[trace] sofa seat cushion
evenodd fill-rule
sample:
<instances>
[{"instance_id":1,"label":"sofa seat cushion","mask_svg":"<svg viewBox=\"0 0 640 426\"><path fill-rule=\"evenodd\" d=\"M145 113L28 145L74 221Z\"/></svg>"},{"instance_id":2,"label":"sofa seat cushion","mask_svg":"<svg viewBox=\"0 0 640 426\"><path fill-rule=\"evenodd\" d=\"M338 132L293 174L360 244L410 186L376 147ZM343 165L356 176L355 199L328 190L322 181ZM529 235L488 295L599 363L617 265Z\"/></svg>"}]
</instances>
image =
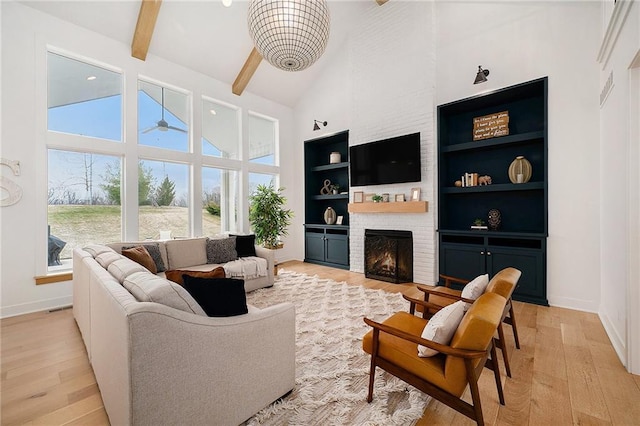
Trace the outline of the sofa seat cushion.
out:
<instances>
[{"instance_id":1,"label":"sofa seat cushion","mask_svg":"<svg viewBox=\"0 0 640 426\"><path fill-rule=\"evenodd\" d=\"M169 240L164 243L166 249L168 262L167 269L183 269L190 266L207 264L207 258L206 247L207 237L196 238Z\"/></svg>"},{"instance_id":2,"label":"sofa seat cushion","mask_svg":"<svg viewBox=\"0 0 640 426\"><path fill-rule=\"evenodd\" d=\"M123 286L140 302L153 302L161 304L183 311L199 315L206 316L205 312L188 292L179 285L165 279L147 272L137 272L130 275L124 280Z\"/></svg>"},{"instance_id":3,"label":"sofa seat cushion","mask_svg":"<svg viewBox=\"0 0 640 426\"><path fill-rule=\"evenodd\" d=\"M248 310L243 280L227 278L203 278L184 275L184 288L189 292L205 311L208 316L213 317L226 317L247 314Z\"/></svg>"},{"instance_id":4,"label":"sofa seat cushion","mask_svg":"<svg viewBox=\"0 0 640 426\"><path fill-rule=\"evenodd\" d=\"M137 272L144 272L149 273L149 271L141 265L123 256L121 259L113 261L107 268L108 272L121 284L123 284L124 280L130 275Z\"/></svg>"},{"instance_id":5,"label":"sofa seat cushion","mask_svg":"<svg viewBox=\"0 0 640 426\"><path fill-rule=\"evenodd\" d=\"M223 267L219 266L211 270L204 271L182 270L178 269L165 271L165 277L169 280L183 286L184 284L183 275L188 275L193 277L208 278L225 278L225 271ZM209 269L212 265L208 265Z\"/></svg>"}]
</instances>

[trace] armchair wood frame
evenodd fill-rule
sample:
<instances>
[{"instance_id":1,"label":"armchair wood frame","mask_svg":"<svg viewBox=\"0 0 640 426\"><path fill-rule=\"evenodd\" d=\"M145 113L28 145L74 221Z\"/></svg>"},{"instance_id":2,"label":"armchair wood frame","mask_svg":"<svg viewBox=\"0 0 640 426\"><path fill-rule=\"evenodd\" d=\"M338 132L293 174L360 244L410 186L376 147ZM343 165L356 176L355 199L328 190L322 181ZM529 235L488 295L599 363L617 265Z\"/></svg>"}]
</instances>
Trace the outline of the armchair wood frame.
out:
<instances>
[{"instance_id":1,"label":"armchair wood frame","mask_svg":"<svg viewBox=\"0 0 640 426\"><path fill-rule=\"evenodd\" d=\"M364 317L364 322L373 328L373 334L369 386L367 402L372 402L375 376L375 368L379 367L397 377L475 421L479 426L484 424L480 395L477 383L483 368L487 367L493 371L500 403L505 406L504 396L496 354L494 339L492 339L486 351L477 351L454 348L450 346L440 344L372 320ZM378 356L379 338L381 332L390 334L400 338L435 350L445 355L463 358L466 371L466 376L472 398L471 404L412 373ZM473 360L481 359L476 368L473 365ZM420 304L420 300L415 301Z\"/></svg>"}]
</instances>

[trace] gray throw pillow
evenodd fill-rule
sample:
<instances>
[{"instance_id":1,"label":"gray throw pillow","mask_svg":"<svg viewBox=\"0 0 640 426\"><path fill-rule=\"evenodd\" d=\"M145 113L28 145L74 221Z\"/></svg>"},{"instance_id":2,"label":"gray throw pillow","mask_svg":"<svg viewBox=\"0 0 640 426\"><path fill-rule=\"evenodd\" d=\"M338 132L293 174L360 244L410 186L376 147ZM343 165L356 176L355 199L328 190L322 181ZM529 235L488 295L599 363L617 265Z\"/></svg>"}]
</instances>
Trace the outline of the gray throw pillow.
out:
<instances>
[{"instance_id":1,"label":"gray throw pillow","mask_svg":"<svg viewBox=\"0 0 640 426\"><path fill-rule=\"evenodd\" d=\"M207 255L207 264L221 264L238 259L238 255L236 249L236 241L235 237L228 237L230 238L212 239L207 239L206 249Z\"/></svg>"},{"instance_id":2,"label":"gray throw pillow","mask_svg":"<svg viewBox=\"0 0 640 426\"><path fill-rule=\"evenodd\" d=\"M148 251L156 266L157 272L162 272L166 270L162 257L158 243L151 243L147 244L139 244L135 246L124 246L120 249L125 250L141 245Z\"/></svg>"}]
</instances>

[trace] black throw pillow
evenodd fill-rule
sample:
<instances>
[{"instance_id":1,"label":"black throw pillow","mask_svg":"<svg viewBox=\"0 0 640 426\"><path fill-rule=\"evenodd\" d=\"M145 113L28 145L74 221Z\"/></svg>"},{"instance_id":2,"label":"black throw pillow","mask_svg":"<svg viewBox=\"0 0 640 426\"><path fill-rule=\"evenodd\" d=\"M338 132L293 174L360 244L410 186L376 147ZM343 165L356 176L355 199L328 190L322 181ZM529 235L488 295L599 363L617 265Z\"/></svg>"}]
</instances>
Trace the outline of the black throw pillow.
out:
<instances>
[{"instance_id":1,"label":"black throw pillow","mask_svg":"<svg viewBox=\"0 0 640 426\"><path fill-rule=\"evenodd\" d=\"M202 278L186 275L183 275L184 287L203 309L209 317L226 317L240 315L248 313L246 298L246 294L244 288L244 280L227 278Z\"/></svg>"},{"instance_id":2,"label":"black throw pillow","mask_svg":"<svg viewBox=\"0 0 640 426\"><path fill-rule=\"evenodd\" d=\"M255 245L255 234L247 235L232 235L230 236L235 236L236 240L236 249L238 257L256 256Z\"/></svg>"}]
</instances>

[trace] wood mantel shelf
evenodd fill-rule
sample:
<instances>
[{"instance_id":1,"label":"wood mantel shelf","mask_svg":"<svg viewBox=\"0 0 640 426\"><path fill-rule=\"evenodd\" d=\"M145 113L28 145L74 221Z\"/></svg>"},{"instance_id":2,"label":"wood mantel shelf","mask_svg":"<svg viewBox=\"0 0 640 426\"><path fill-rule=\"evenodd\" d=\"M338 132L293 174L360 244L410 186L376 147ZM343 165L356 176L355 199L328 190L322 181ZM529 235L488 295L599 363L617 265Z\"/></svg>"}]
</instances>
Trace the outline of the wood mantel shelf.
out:
<instances>
[{"instance_id":1,"label":"wood mantel shelf","mask_svg":"<svg viewBox=\"0 0 640 426\"><path fill-rule=\"evenodd\" d=\"M376 203L372 202L354 203L348 203L348 213L426 213L428 210L428 201L409 201L407 202L384 202Z\"/></svg>"}]
</instances>

